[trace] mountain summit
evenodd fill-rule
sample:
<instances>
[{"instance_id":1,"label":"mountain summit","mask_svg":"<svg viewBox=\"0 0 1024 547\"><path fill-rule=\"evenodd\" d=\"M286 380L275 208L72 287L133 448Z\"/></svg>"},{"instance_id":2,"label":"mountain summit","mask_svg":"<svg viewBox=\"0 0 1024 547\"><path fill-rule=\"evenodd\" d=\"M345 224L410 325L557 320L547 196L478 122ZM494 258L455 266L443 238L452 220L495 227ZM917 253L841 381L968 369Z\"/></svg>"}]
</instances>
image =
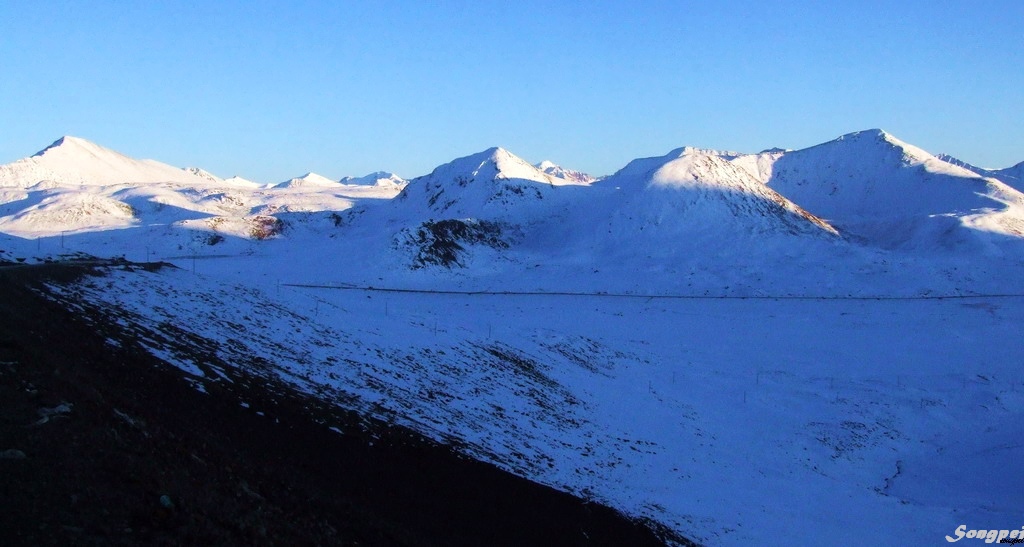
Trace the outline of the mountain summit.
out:
<instances>
[{"instance_id":1,"label":"mountain summit","mask_svg":"<svg viewBox=\"0 0 1024 547\"><path fill-rule=\"evenodd\" d=\"M336 188L342 185L341 183L315 173L309 172L302 176L291 179L280 183L274 186L276 188Z\"/></svg>"},{"instance_id":2,"label":"mountain summit","mask_svg":"<svg viewBox=\"0 0 1024 547\"><path fill-rule=\"evenodd\" d=\"M421 208L426 216L460 217L503 216L509 209L517 209L544 199L554 187L568 185L569 181L545 173L521 158L502 148L494 147L478 153L456 159L435 169L428 175L412 179L398 197L397 202L401 208Z\"/></svg>"},{"instance_id":3,"label":"mountain summit","mask_svg":"<svg viewBox=\"0 0 1024 547\"><path fill-rule=\"evenodd\" d=\"M15 187L26 188L42 182L58 185L84 186L141 183L172 182L200 185L207 185L220 181L207 173L196 173L151 160L137 160L79 137L64 136L32 156L0 167L0 187Z\"/></svg>"},{"instance_id":4,"label":"mountain summit","mask_svg":"<svg viewBox=\"0 0 1024 547\"><path fill-rule=\"evenodd\" d=\"M883 247L925 247L957 245L969 239L967 233L959 233L962 227L985 227L982 231L1013 233L1023 219L1024 195L996 180L986 179L967 169L948 163L917 147L906 143L879 128L847 134L827 143L783 154L773 163L768 186L815 214L828 219L841 230L845 230Z\"/></svg>"}]
</instances>

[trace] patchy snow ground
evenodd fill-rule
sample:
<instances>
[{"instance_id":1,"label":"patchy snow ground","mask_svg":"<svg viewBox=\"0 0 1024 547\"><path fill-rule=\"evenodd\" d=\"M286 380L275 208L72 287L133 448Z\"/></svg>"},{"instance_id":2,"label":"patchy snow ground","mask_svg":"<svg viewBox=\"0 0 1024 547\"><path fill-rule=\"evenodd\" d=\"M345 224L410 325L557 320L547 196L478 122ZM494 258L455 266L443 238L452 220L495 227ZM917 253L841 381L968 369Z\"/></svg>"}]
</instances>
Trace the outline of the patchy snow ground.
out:
<instances>
[{"instance_id":1,"label":"patchy snow ground","mask_svg":"<svg viewBox=\"0 0 1024 547\"><path fill-rule=\"evenodd\" d=\"M410 294L252 284L176 269L157 273L119 272L89 281L69 297L135 315L130 319L158 329L166 323L220 342L218 352L225 361L250 362L244 355L261 356L267 374L277 375L312 393L410 426L511 471L659 521L688 536L713 544L787 544L795 538L839 537L857 545L878 539L915 545L949 533L958 525L1014 528L1022 507L1020 475L1012 470L1024 451L1019 442L1024 395L1018 327L1024 319L1024 297L928 300L647 299L600 296ZM199 364L181 360L156 340L153 349L203 381L225 381Z\"/></svg>"}]
</instances>

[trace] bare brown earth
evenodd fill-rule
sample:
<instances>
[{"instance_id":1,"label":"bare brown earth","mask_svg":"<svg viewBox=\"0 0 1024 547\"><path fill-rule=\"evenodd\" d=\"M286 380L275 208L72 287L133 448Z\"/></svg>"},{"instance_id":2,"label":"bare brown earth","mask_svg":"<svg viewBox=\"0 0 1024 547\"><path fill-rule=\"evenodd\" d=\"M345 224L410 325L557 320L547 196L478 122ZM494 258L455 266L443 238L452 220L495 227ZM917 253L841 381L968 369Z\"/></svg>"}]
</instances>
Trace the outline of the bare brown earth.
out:
<instances>
[{"instance_id":1,"label":"bare brown earth","mask_svg":"<svg viewBox=\"0 0 1024 547\"><path fill-rule=\"evenodd\" d=\"M230 367L233 383L207 385L208 394L196 390L181 372L141 349L126 331L93 310L76 314L44 296L46 283L73 283L80 275L102 275L103 268L136 266L45 265L12 267L0 264L0 545L662 545L665 541L686 542L649 523L633 521L610 509L508 474L490 465L464 458L407 430L360 417Z\"/></svg>"}]
</instances>

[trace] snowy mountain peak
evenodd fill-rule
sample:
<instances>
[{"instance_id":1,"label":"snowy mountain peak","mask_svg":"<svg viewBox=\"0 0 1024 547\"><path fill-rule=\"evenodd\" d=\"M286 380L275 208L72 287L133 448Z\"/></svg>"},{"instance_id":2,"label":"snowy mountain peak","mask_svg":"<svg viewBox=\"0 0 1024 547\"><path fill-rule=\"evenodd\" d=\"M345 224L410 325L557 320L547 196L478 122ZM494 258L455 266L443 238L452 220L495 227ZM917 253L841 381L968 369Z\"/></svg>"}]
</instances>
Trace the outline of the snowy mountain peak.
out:
<instances>
[{"instance_id":1,"label":"snowy mountain peak","mask_svg":"<svg viewBox=\"0 0 1024 547\"><path fill-rule=\"evenodd\" d=\"M535 165L535 167L548 175L563 179L570 182L581 184L588 184L597 180L597 178L581 171L567 169L549 160L545 160Z\"/></svg>"},{"instance_id":2,"label":"snowy mountain peak","mask_svg":"<svg viewBox=\"0 0 1024 547\"><path fill-rule=\"evenodd\" d=\"M967 169L940 159L881 130L875 129L848 134L820 145L784 154L773 163L768 186L815 214L827 218L845 232L882 247L921 250L971 245L978 231L1011 234L1018 234L1022 215L1018 208L1024 198L1007 185L981 176ZM984 226L984 230L963 230L975 226Z\"/></svg>"},{"instance_id":3,"label":"snowy mountain peak","mask_svg":"<svg viewBox=\"0 0 1024 547\"><path fill-rule=\"evenodd\" d=\"M98 148L98 146L91 142L81 138L65 135L55 141L45 148L36 153L32 157L40 157L50 151L63 148L65 150L74 148L85 149Z\"/></svg>"},{"instance_id":4,"label":"snowy mountain peak","mask_svg":"<svg viewBox=\"0 0 1024 547\"><path fill-rule=\"evenodd\" d=\"M686 146L675 151L680 156L702 155L709 156L716 156L729 160L744 155L742 153L733 151L704 148L690 146Z\"/></svg>"},{"instance_id":5,"label":"snowy mountain peak","mask_svg":"<svg viewBox=\"0 0 1024 547\"><path fill-rule=\"evenodd\" d=\"M843 135L832 141L818 146L842 146L850 155L871 154L875 155L884 154L890 159L897 159L905 165L927 163L935 160L933 155L920 148L902 141L891 134L881 129L869 129Z\"/></svg>"},{"instance_id":6,"label":"snowy mountain peak","mask_svg":"<svg viewBox=\"0 0 1024 547\"><path fill-rule=\"evenodd\" d=\"M888 132L879 128L874 128L856 131L839 136L835 141L869 141L886 142L898 146L903 146L907 144Z\"/></svg>"},{"instance_id":7,"label":"snowy mountain peak","mask_svg":"<svg viewBox=\"0 0 1024 547\"><path fill-rule=\"evenodd\" d=\"M522 179L546 183L550 182L550 177L523 159L500 147L492 147L481 152L460 158L438 167L429 175L414 180L429 179L439 182L444 180L453 181L460 181L461 186L476 180L491 181L497 179Z\"/></svg>"},{"instance_id":8,"label":"snowy mountain peak","mask_svg":"<svg viewBox=\"0 0 1024 547\"><path fill-rule=\"evenodd\" d=\"M474 176L489 175L492 169L494 178L522 178L530 180L547 181L542 173L530 163L507 150L500 147L493 147L463 159L469 160L465 165L472 169ZM471 168L473 163L477 164L475 168Z\"/></svg>"},{"instance_id":9,"label":"snowy mountain peak","mask_svg":"<svg viewBox=\"0 0 1024 547\"><path fill-rule=\"evenodd\" d=\"M884 139L892 137L892 135L883 129L879 128L869 128L871 129L860 130L839 136L836 140L843 140L860 138L865 137L881 138Z\"/></svg>"},{"instance_id":10,"label":"snowy mountain peak","mask_svg":"<svg viewBox=\"0 0 1024 547\"><path fill-rule=\"evenodd\" d=\"M192 172L152 160L138 160L78 137L64 136L34 155L0 167L0 187L17 187L26 188L39 183L78 186L97 186L118 184L170 182L197 185L209 185L209 179Z\"/></svg>"},{"instance_id":11,"label":"snowy mountain peak","mask_svg":"<svg viewBox=\"0 0 1024 547\"><path fill-rule=\"evenodd\" d=\"M729 163L741 169L758 181L764 183L770 178L772 165L777 159L785 154L787 150L776 148L763 151L757 154L745 154L733 151L686 146L674 149L663 156L636 159L632 161L625 167L615 174L616 178L622 175L629 179L647 179L664 164L675 159L685 157L714 157Z\"/></svg>"},{"instance_id":12,"label":"snowy mountain peak","mask_svg":"<svg viewBox=\"0 0 1024 547\"><path fill-rule=\"evenodd\" d=\"M71 136L63 136L55 141L50 145L30 157L37 158L60 156L70 158L85 159L91 156L99 158L108 158L115 157L128 159L123 154L101 146L82 138Z\"/></svg>"},{"instance_id":13,"label":"snowy mountain peak","mask_svg":"<svg viewBox=\"0 0 1024 547\"><path fill-rule=\"evenodd\" d=\"M547 174L525 160L500 147L493 147L477 153L457 159L436 168L430 174L411 180L399 196L397 202L401 208L425 206L430 215L439 215L463 217L477 217L487 211L491 214L503 215L508 209L529 202L539 201L554 186L571 184L567 181Z\"/></svg>"},{"instance_id":14,"label":"snowy mountain peak","mask_svg":"<svg viewBox=\"0 0 1024 547\"><path fill-rule=\"evenodd\" d=\"M280 183L275 186L277 188L327 188L340 186L339 182L312 172L308 172L300 177L294 178Z\"/></svg>"}]
</instances>

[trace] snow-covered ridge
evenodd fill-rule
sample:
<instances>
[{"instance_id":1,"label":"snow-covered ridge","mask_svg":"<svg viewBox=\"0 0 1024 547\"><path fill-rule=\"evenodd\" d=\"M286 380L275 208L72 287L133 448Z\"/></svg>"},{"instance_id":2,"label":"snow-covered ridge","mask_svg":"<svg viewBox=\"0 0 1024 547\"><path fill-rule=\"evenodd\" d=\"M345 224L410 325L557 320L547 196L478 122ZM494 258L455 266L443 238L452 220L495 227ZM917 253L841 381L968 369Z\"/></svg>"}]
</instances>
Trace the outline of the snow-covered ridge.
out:
<instances>
[{"instance_id":1,"label":"snow-covered ridge","mask_svg":"<svg viewBox=\"0 0 1024 547\"><path fill-rule=\"evenodd\" d=\"M978 167L963 161L953 156L946 154L937 154L936 158L948 163L965 169L984 177L989 177L994 178L1020 191L1024 191L1024 161L1010 167L1002 169L994 169Z\"/></svg>"},{"instance_id":2,"label":"snow-covered ridge","mask_svg":"<svg viewBox=\"0 0 1024 547\"><path fill-rule=\"evenodd\" d=\"M359 177L350 176L342 177L339 182L346 185L373 186L404 186L408 181L393 173L384 171L379 171Z\"/></svg>"}]
</instances>

